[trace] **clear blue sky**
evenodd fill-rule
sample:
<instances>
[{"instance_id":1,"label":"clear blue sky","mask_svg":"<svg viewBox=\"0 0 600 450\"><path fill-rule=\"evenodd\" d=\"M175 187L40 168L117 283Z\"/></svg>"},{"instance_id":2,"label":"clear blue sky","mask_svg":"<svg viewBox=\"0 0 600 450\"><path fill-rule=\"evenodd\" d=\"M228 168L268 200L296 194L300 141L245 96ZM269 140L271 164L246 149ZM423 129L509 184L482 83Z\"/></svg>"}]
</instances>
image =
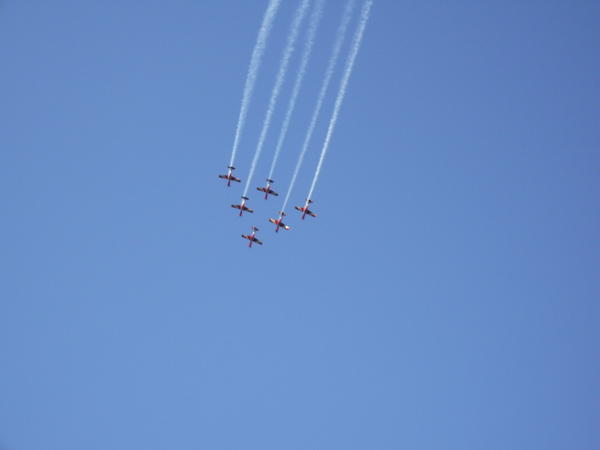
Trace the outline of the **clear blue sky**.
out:
<instances>
[{"instance_id":1,"label":"clear blue sky","mask_svg":"<svg viewBox=\"0 0 600 450\"><path fill-rule=\"evenodd\" d=\"M227 189L217 177L228 164L246 71L266 1L3 1L0 5L0 450L340 449L597 449L600 438L599 298L600 91L598 54L600 3L592 1L376 1L314 200L318 219L290 217L291 231L276 234L265 220L279 209L281 199L263 201L255 190L250 200L256 214L239 218L228 205L240 199L241 185ZM284 191L309 119L344 2L329 0L315 51L273 186ZM284 1L272 32L239 151L238 175L245 178L296 2ZM291 203L298 204L306 195L327 123L321 120ZM283 109L280 103L255 179L258 185L266 177ZM265 246L248 249L239 235L257 224ZM289 94L291 76L281 95L284 102ZM334 97L329 96L324 111L329 115Z\"/></svg>"}]
</instances>

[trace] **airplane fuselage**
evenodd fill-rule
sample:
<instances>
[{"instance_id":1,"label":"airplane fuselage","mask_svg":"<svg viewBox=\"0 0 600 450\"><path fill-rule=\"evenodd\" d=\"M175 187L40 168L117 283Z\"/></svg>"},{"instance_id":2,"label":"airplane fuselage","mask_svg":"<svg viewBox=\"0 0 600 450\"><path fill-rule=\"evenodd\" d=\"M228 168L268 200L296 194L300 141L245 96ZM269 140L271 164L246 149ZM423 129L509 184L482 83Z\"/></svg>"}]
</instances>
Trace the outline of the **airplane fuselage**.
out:
<instances>
[{"instance_id":1,"label":"airplane fuselage","mask_svg":"<svg viewBox=\"0 0 600 450\"><path fill-rule=\"evenodd\" d=\"M282 221L283 219L281 215L278 219L271 219L273 218L268 219L269 221L270 222L276 225L276 227L275 231L278 232L279 228L283 228L283 229L287 230L291 229Z\"/></svg>"},{"instance_id":2,"label":"airplane fuselage","mask_svg":"<svg viewBox=\"0 0 600 450\"><path fill-rule=\"evenodd\" d=\"M264 187L259 187L256 189L264 193L264 199L268 199L269 194L270 195L273 195L278 196L278 193L274 191L270 188L270 182Z\"/></svg>"},{"instance_id":3,"label":"airplane fuselage","mask_svg":"<svg viewBox=\"0 0 600 450\"><path fill-rule=\"evenodd\" d=\"M240 210L239 215L240 216L242 216L244 211L245 211L252 213L254 211L246 206L245 205L246 200L243 200L241 204L237 205L238 204L234 205L232 203L231 207Z\"/></svg>"},{"instance_id":4,"label":"airplane fuselage","mask_svg":"<svg viewBox=\"0 0 600 450\"><path fill-rule=\"evenodd\" d=\"M227 181L227 186L230 187L231 185L231 181L241 182L241 180L233 175L233 166L230 166L226 175L218 175L219 178L228 180Z\"/></svg>"},{"instance_id":5,"label":"airplane fuselage","mask_svg":"<svg viewBox=\"0 0 600 450\"><path fill-rule=\"evenodd\" d=\"M253 231L251 235L246 235L242 234L241 236L244 238L249 240L249 242L248 246L251 248L254 242L255 243L262 245L262 242L255 237L256 233L256 231Z\"/></svg>"}]
</instances>

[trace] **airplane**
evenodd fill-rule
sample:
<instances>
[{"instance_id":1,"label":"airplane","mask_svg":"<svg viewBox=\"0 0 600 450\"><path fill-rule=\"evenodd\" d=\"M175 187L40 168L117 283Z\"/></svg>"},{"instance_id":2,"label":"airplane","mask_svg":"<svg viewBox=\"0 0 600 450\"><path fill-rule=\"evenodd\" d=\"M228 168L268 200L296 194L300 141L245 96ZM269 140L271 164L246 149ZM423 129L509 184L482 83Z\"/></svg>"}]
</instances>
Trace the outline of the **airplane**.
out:
<instances>
[{"instance_id":1,"label":"airplane","mask_svg":"<svg viewBox=\"0 0 600 450\"><path fill-rule=\"evenodd\" d=\"M232 166L228 166L228 173L225 175L218 175L219 178L228 180L227 185L229 187L231 183L231 181L240 182L242 181L238 178L232 175L232 171L236 168Z\"/></svg>"},{"instance_id":2,"label":"airplane","mask_svg":"<svg viewBox=\"0 0 600 450\"><path fill-rule=\"evenodd\" d=\"M255 237L257 231L259 231L258 227L253 226L252 228L252 232L250 235L246 235L242 234L241 236L244 238L249 240L249 242L248 247L252 247L252 243L256 243L260 245L263 245L263 243Z\"/></svg>"},{"instance_id":3,"label":"airplane","mask_svg":"<svg viewBox=\"0 0 600 450\"><path fill-rule=\"evenodd\" d=\"M240 210L239 216L242 216L243 212L246 211L250 213L251 213L255 212L244 204L250 199L248 197L244 196L242 196L242 201L239 205L237 204L232 204L230 207L235 208Z\"/></svg>"},{"instance_id":4,"label":"airplane","mask_svg":"<svg viewBox=\"0 0 600 450\"><path fill-rule=\"evenodd\" d=\"M264 199L268 199L269 194L273 195L278 196L278 193L274 191L270 188L270 186L274 181L271 179L267 178L267 183L265 187L257 187L256 189L265 193Z\"/></svg>"},{"instance_id":5,"label":"airplane","mask_svg":"<svg viewBox=\"0 0 600 450\"><path fill-rule=\"evenodd\" d=\"M294 206L295 209L303 213L302 218L304 221L306 214L308 214L313 217L317 217L315 213L308 209L308 205L313 202L311 201L313 200L307 199L304 207Z\"/></svg>"},{"instance_id":6,"label":"airplane","mask_svg":"<svg viewBox=\"0 0 600 450\"><path fill-rule=\"evenodd\" d=\"M275 230L277 233L280 227L284 229L285 230L290 230L290 227L286 225L282 222L282 218L286 215L283 211L280 211L280 214L278 220L270 218L269 217L268 221L276 225L276 228Z\"/></svg>"}]
</instances>

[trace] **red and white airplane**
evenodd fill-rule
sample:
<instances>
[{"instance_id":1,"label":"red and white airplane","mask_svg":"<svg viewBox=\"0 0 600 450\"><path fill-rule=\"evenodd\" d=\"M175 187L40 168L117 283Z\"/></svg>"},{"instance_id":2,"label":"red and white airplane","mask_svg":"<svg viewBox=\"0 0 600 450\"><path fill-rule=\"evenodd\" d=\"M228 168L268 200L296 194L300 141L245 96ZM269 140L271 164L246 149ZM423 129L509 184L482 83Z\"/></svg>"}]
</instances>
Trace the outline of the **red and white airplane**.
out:
<instances>
[{"instance_id":1,"label":"red and white airplane","mask_svg":"<svg viewBox=\"0 0 600 450\"><path fill-rule=\"evenodd\" d=\"M278 193L274 191L270 188L271 185L274 181L271 179L267 178L267 183L265 187L257 187L256 189L265 193L264 199L268 199L268 195L271 195L278 196Z\"/></svg>"},{"instance_id":2,"label":"red and white airplane","mask_svg":"<svg viewBox=\"0 0 600 450\"><path fill-rule=\"evenodd\" d=\"M263 243L255 237L256 233L256 232L260 230L258 228L253 226L252 229L252 233L249 235L242 234L241 236L244 238L249 240L249 242L248 246L251 247L253 243L256 243L260 245L263 245Z\"/></svg>"},{"instance_id":3,"label":"red and white airplane","mask_svg":"<svg viewBox=\"0 0 600 450\"><path fill-rule=\"evenodd\" d=\"M251 213L255 212L244 204L250 199L248 197L244 196L242 196L242 202L239 204L232 204L230 207L235 208L240 210L239 216L242 216L243 212L246 211L250 213Z\"/></svg>"},{"instance_id":4,"label":"red and white airplane","mask_svg":"<svg viewBox=\"0 0 600 450\"><path fill-rule=\"evenodd\" d=\"M231 183L231 181L240 182L242 181L238 178L232 175L232 171L236 168L232 166L228 166L228 173L225 175L218 175L219 178L228 180L227 182L227 186L229 187Z\"/></svg>"},{"instance_id":5,"label":"red and white airplane","mask_svg":"<svg viewBox=\"0 0 600 450\"><path fill-rule=\"evenodd\" d=\"M268 221L276 225L276 228L275 230L277 233L280 227L284 229L285 230L290 230L290 227L286 225L282 222L283 217L286 215L283 211L280 211L279 219L275 219L269 218Z\"/></svg>"},{"instance_id":6,"label":"red and white airplane","mask_svg":"<svg viewBox=\"0 0 600 450\"><path fill-rule=\"evenodd\" d=\"M309 204L313 202L311 201L313 200L307 199L304 207L294 206L295 209L301 212L302 212L302 218L304 221L306 214L307 214L313 217L316 217L316 214L309 209L308 208Z\"/></svg>"}]
</instances>

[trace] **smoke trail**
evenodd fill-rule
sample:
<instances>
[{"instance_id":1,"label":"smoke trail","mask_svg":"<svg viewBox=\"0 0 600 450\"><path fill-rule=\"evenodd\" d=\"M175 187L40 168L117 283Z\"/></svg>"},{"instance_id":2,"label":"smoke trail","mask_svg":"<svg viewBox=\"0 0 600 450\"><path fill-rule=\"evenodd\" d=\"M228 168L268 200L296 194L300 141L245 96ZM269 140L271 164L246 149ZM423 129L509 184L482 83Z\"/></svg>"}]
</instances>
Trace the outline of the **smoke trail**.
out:
<instances>
[{"instance_id":1,"label":"smoke trail","mask_svg":"<svg viewBox=\"0 0 600 450\"><path fill-rule=\"evenodd\" d=\"M278 97L285 78L285 77L294 48L295 42L298 36L301 24L305 16L310 0L302 0L296 11L292 22L286 45L284 49L279 69L273 89L264 121L263 126L247 178L243 196L247 196L248 191L256 166L258 160L264 144Z\"/></svg>"},{"instance_id":2,"label":"smoke trail","mask_svg":"<svg viewBox=\"0 0 600 450\"><path fill-rule=\"evenodd\" d=\"M297 161L291 181L281 209L284 212L288 202L309 144L320 113L327 90L333 74L351 17L355 2L354 0L349 0L344 11L341 22L338 29L331 56L326 69L325 76L311 120L299 157Z\"/></svg>"},{"instance_id":3,"label":"smoke trail","mask_svg":"<svg viewBox=\"0 0 600 450\"><path fill-rule=\"evenodd\" d=\"M268 178L272 178L279 155L285 139L300 90L301 86L311 54L314 44L316 32L321 18L324 0L317 0L310 18L310 23L303 53L290 100L289 101L287 111L281 128L269 173Z\"/></svg>"},{"instance_id":4,"label":"smoke trail","mask_svg":"<svg viewBox=\"0 0 600 450\"><path fill-rule=\"evenodd\" d=\"M323 163L339 113L346 91L347 86L353 67L362 39L365 28L369 17L370 9L372 5L372 0L369 0L364 3L361 13L360 20L355 33L350 53L347 60L344 74L340 84L340 88L338 94L323 146L318 164L307 198L311 198L322 167Z\"/></svg>"},{"instance_id":5,"label":"smoke trail","mask_svg":"<svg viewBox=\"0 0 600 450\"><path fill-rule=\"evenodd\" d=\"M243 93L242 101L238 120L230 162L231 167L234 162L239 142L244 126L249 104L251 99L255 83L262 58L274 19L280 5L281 0L270 0L262 22L251 58Z\"/></svg>"},{"instance_id":6,"label":"smoke trail","mask_svg":"<svg viewBox=\"0 0 600 450\"><path fill-rule=\"evenodd\" d=\"M294 16L288 37L287 43L285 47L275 82L265 117L254 155L244 190L244 196L247 196L257 163L269 129L279 94L281 90L294 48L302 22L306 13L310 0L302 0Z\"/></svg>"}]
</instances>

